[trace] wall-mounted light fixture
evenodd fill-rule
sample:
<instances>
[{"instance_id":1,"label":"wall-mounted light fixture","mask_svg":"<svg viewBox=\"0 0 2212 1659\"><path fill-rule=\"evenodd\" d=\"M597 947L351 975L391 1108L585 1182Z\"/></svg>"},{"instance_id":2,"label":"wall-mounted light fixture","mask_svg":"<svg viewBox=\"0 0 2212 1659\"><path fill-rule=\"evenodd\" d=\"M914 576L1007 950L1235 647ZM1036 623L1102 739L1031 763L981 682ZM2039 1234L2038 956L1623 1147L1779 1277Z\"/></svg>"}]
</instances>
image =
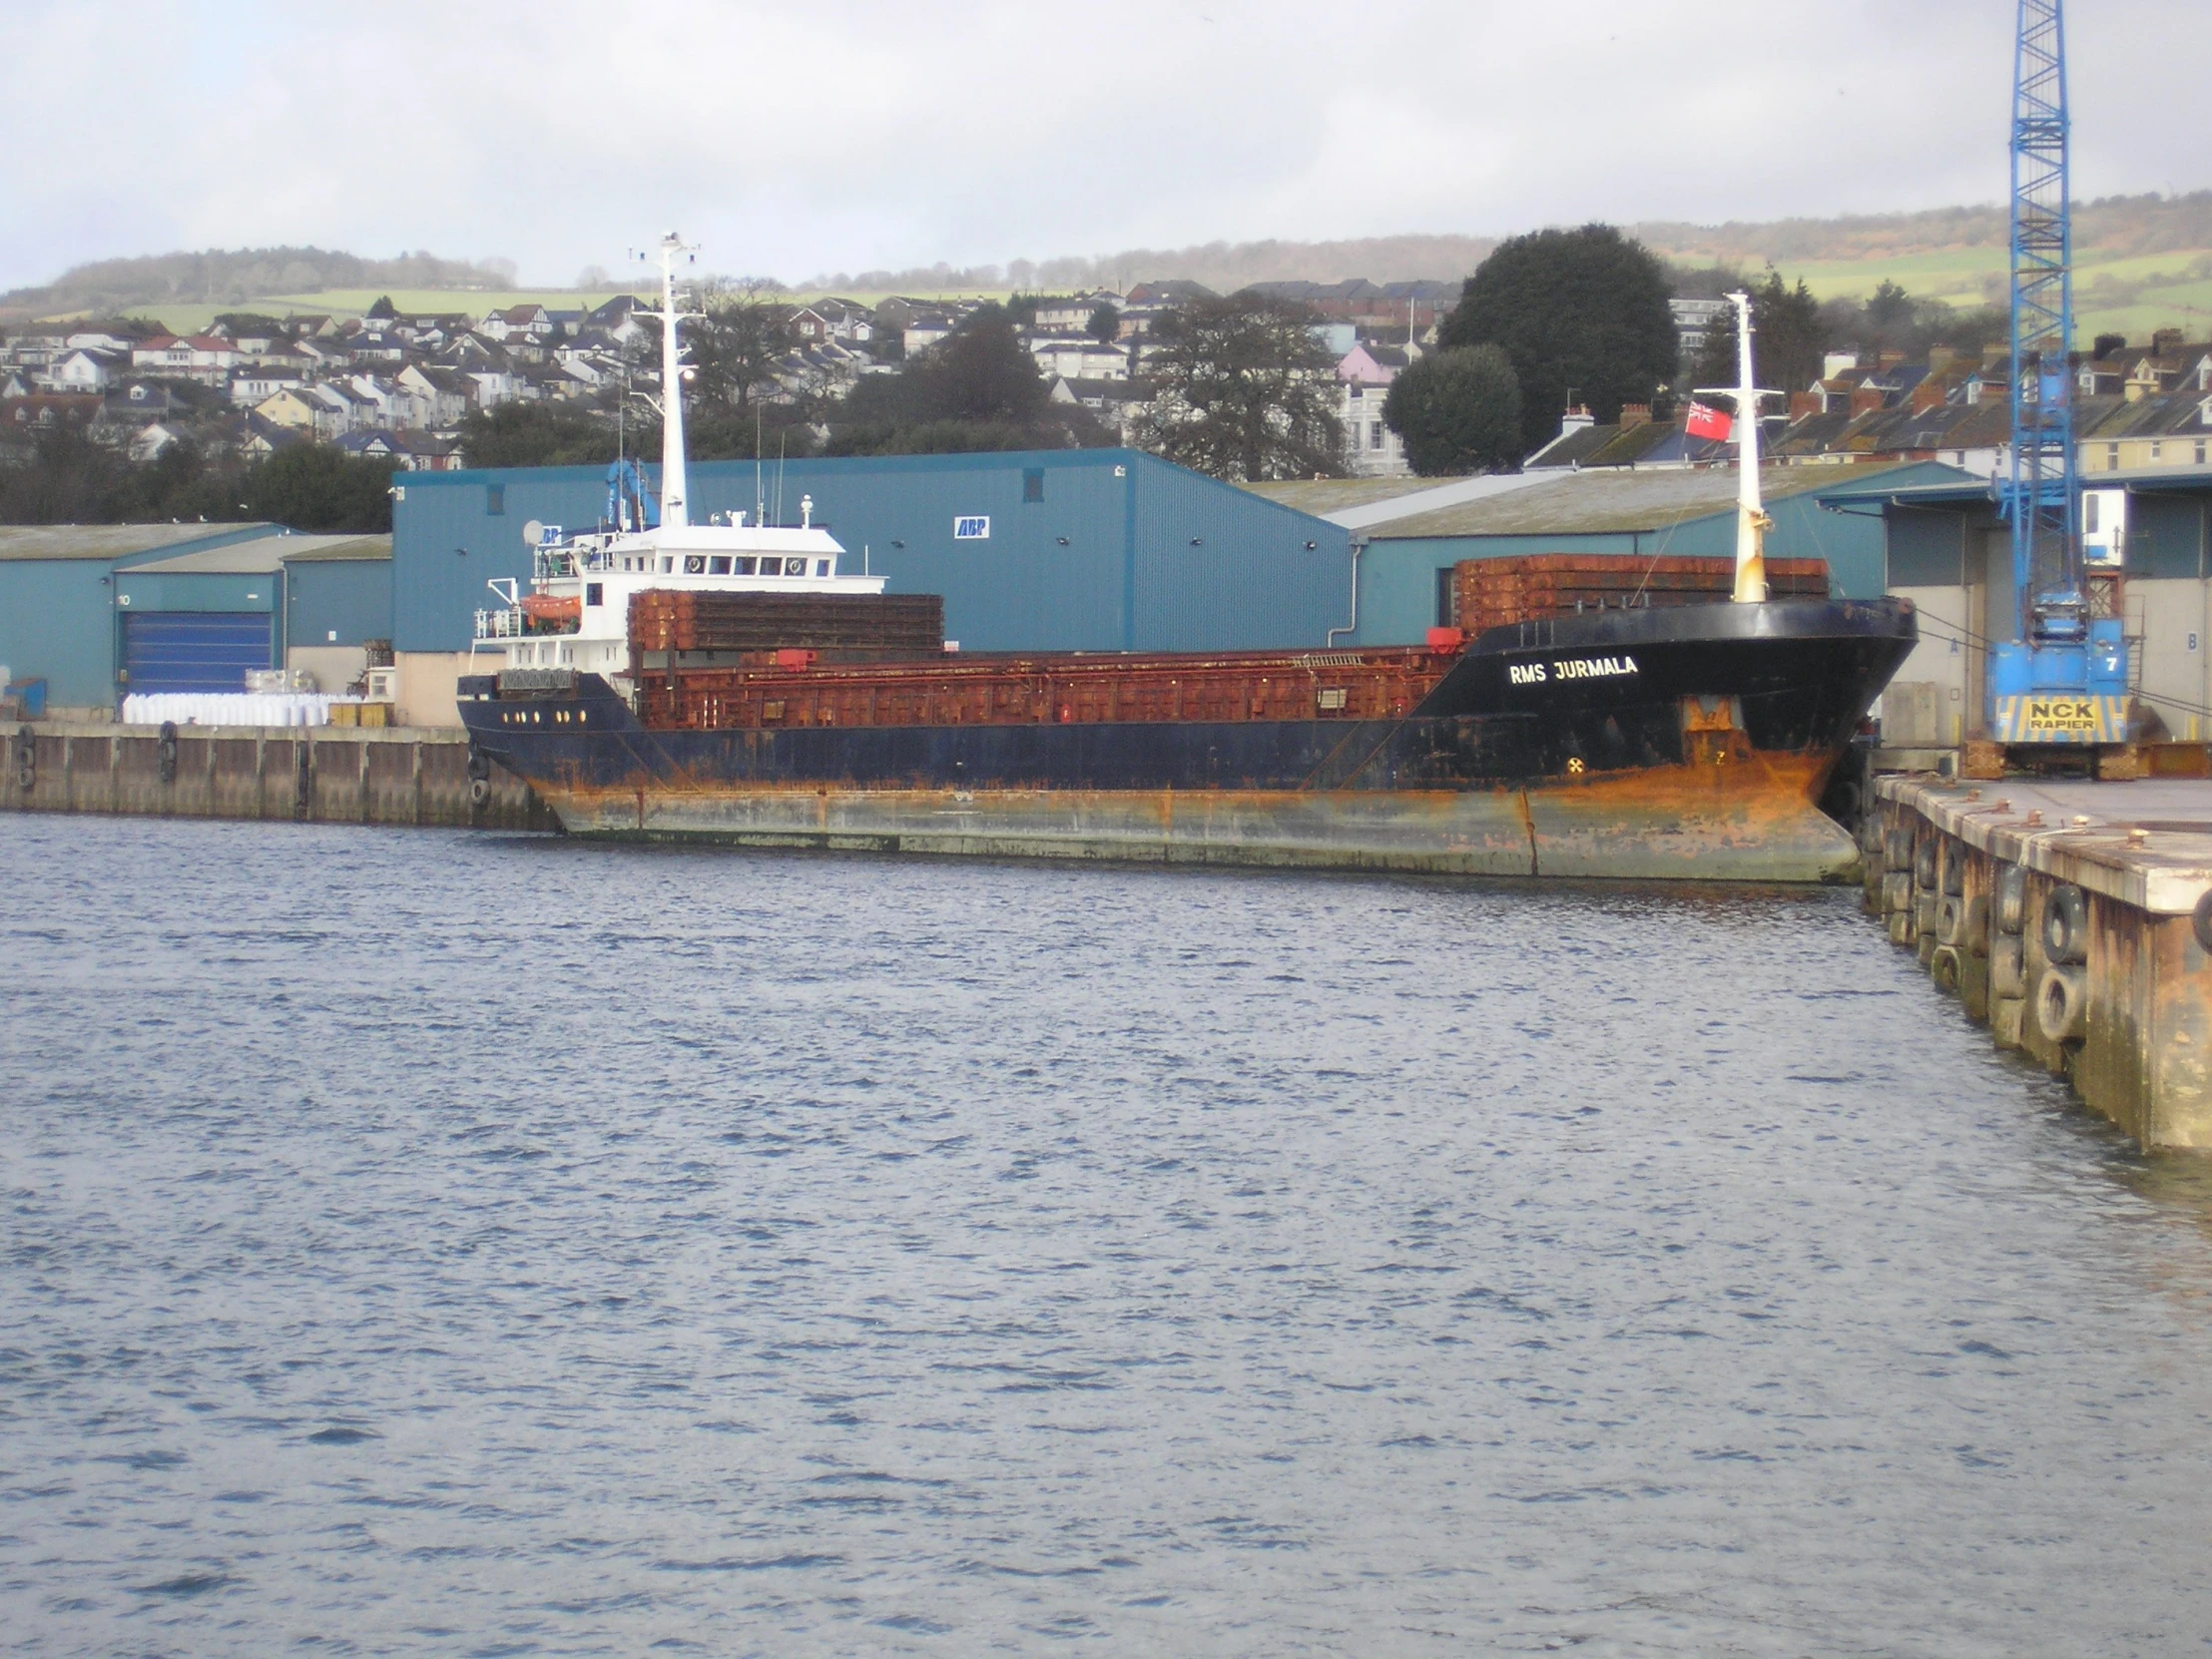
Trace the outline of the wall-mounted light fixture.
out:
<instances>
[{"instance_id":1,"label":"wall-mounted light fixture","mask_svg":"<svg viewBox=\"0 0 2212 1659\"><path fill-rule=\"evenodd\" d=\"M1203 539L1199 537L1192 537L1190 540L1190 546L1197 547L1203 545Z\"/></svg>"},{"instance_id":2,"label":"wall-mounted light fixture","mask_svg":"<svg viewBox=\"0 0 2212 1659\"><path fill-rule=\"evenodd\" d=\"M1055 539L1058 546L1065 547L1069 545L1069 538L1065 536L1061 536Z\"/></svg>"}]
</instances>

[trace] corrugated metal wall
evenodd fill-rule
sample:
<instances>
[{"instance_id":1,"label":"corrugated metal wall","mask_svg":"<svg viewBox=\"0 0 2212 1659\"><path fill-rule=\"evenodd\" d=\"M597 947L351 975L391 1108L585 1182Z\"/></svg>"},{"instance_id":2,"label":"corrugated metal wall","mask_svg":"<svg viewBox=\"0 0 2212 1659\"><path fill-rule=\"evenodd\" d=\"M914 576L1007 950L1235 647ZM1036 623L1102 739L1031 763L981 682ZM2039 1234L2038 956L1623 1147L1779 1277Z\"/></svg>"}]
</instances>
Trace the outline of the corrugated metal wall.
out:
<instances>
[{"instance_id":1,"label":"corrugated metal wall","mask_svg":"<svg viewBox=\"0 0 2212 1659\"><path fill-rule=\"evenodd\" d=\"M1122 644L1140 650L1257 649L1325 645L1330 631L1350 625L1350 531L1154 457L1140 456L1135 467L1132 627Z\"/></svg>"},{"instance_id":2,"label":"corrugated metal wall","mask_svg":"<svg viewBox=\"0 0 2212 1659\"><path fill-rule=\"evenodd\" d=\"M368 639L389 639L392 625L392 561L388 559L342 560L299 560L285 564L283 646L311 647L328 645L357 646Z\"/></svg>"},{"instance_id":3,"label":"corrugated metal wall","mask_svg":"<svg viewBox=\"0 0 2212 1659\"><path fill-rule=\"evenodd\" d=\"M690 479L694 517L755 508L758 491L773 521L798 523L803 495L848 552L843 569L887 575L889 592L942 594L948 635L970 650L1231 648L1319 644L1350 608L1345 531L1132 450L1068 450L768 462L695 462ZM393 637L399 651L465 651L473 612L488 602L485 580L530 575L522 528L531 519L575 527L597 523L604 505L604 468L562 468L410 475L395 506ZM958 518L988 518L988 537L955 539ZM487 508L494 488L502 511Z\"/></svg>"},{"instance_id":4,"label":"corrugated metal wall","mask_svg":"<svg viewBox=\"0 0 2212 1659\"><path fill-rule=\"evenodd\" d=\"M116 646L111 569L105 560L12 560L0 563L0 659L17 679L46 678L49 706L96 708L111 705L115 697Z\"/></svg>"}]
</instances>

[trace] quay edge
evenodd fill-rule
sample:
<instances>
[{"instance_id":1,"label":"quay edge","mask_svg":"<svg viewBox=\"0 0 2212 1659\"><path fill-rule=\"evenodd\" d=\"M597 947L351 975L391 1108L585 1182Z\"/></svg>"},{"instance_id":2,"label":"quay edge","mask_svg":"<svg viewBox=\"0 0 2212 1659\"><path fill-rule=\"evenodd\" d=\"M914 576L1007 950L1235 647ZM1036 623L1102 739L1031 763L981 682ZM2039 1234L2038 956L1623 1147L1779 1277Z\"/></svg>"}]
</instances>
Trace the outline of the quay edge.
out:
<instances>
[{"instance_id":1,"label":"quay edge","mask_svg":"<svg viewBox=\"0 0 2212 1659\"><path fill-rule=\"evenodd\" d=\"M2146 1149L2212 1149L2212 783L2063 784L2013 779L1970 786L1921 778L1878 779L1874 806L1862 825L1865 906L1976 1020L1986 1022L1997 1046L2022 1052L2071 1084L2085 1104L2123 1129Z\"/></svg>"},{"instance_id":2,"label":"quay edge","mask_svg":"<svg viewBox=\"0 0 2212 1659\"><path fill-rule=\"evenodd\" d=\"M558 830L558 822L523 781L495 765L472 777L467 736L459 729L177 727L168 738L162 728L105 723L0 722L0 812L93 814L511 830Z\"/></svg>"}]
</instances>

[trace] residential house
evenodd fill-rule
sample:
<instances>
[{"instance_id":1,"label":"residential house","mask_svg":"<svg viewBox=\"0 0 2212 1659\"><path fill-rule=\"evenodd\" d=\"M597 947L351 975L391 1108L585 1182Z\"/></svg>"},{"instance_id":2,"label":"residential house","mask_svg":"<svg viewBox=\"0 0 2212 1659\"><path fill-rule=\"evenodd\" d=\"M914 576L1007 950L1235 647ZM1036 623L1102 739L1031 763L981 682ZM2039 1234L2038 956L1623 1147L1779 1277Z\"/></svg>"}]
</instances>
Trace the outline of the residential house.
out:
<instances>
[{"instance_id":1,"label":"residential house","mask_svg":"<svg viewBox=\"0 0 2212 1659\"><path fill-rule=\"evenodd\" d=\"M243 406L257 406L279 391L303 383L304 375L299 369L265 359L234 370L229 385L230 401Z\"/></svg>"},{"instance_id":2,"label":"residential house","mask_svg":"<svg viewBox=\"0 0 2212 1659\"><path fill-rule=\"evenodd\" d=\"M1126 378L1092 379L1054 377L1049 390L1049 397L1055 403L1080 406L1090 411L1116 440L1125 446L1132 444L1136 422L1151 409L1153 388L1146 383Z\"/></svg>"},{"instance_id":3,"label":"residential house","mask_svg":"<svg viewBox=\"0 0 2212 1659\"><path fill-rule=\"evenodd\" d=\"M131 347L131 365L136 370L195 380L220 386L243 357L235 342L214 334L181 337L158 333Z\"/></svg>"},{"instance_id":4,"label":"residential house","mask_svg":"<svg viewBox=\"0 0 2212 1659\"><path fill-rule=\"evenodd\" d=\"M103 400L98 394L35 392L26 396L0 400L0 443L53 430L84 430L89 428L102 412Z\"/></svg>"},{"instance_id":5,"label":"residential house","mask_svg":"<svg viewBox=\"0 0 2212 1659\"><path fill-rule=\"evenodd\" d=\"M281 387L252 408L252 418L266 426L310 435L316 434L321 406L304 384Z\"/></svg>"},{"instance_id":6,"label":"residential house","mask_svg":"<svg viewBox=\"0 0 2212 1659\"><path fill-rule=\"evenodd\" d=\"M1032 327L1039 333L1077 333L1087 331L1089 320L1101 306L1112 306L1118 313L1124 301L1124 295L1110 288L1102 288L1069 296L1040 300L1033 319Z\"/></svg>"},{"instance_id":7,"label":"residential house","mask_svg":"<svg viewBox=\"0 0 2212 1659\"><path fill-rule=\"evenodd\" d=\"M1130 349L1118 343L1102 342L1085 333L1041 334L1032 335L1028 343L1030 353L1044 377L1063 377L1071 379L1128 379Z\"/></svg>"},{"instance_id":8,"label":"residential house","mask_svg":"<svg viewBox=\"0 0 2212 1659\"><path fill-rule=\"evenodd\" d=\"M128 353L79 346L68 350L49 366L44 377L45 386L57 392L104 392L129 365Z\"/></svg>"},{"instance_id":9,"label":"residential house","mask_svg":"<svg viewBox=\"0 0 2212 1659\"><path fill-rule=\"evenodd\" d=\"M1356 342L1339 359L1335 371L1340 397L1338 416L1345 435L1345 452L1355 474L1362 476L1405 476L1410 470L1399 434L1390 429L1382 413L1389 385L1412 359L1405 347Z\"/></svg>"},{"instance_id":10,"label":"residential house","mask_svg":"<svg viewBox=\"0 0 2212 1659\"><path fill-rule=\"evenodd\" d=\"M476 401L476 387L456 370L423 363L409 363L394 379L394 383L412 396L418 413L416 423L434 431L456 427Z\"/></svg>"}]
</instances>

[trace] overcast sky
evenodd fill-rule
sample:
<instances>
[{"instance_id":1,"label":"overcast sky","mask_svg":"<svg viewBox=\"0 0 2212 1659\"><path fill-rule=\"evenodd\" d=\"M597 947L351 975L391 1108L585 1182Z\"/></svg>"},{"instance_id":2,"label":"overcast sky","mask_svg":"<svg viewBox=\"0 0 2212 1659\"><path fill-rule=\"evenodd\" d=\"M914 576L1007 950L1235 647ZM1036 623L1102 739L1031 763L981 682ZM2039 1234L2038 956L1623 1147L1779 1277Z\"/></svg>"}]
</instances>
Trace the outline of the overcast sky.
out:
<instances>
[{"instance_id":1,"label":"overcast sky","mask_svg":"<svg viewBox=\"0 0 2212 1659\"><path fill-rule=\"evenodd\" d=\"M0 118L0 288L46 279L87 258L307 242L381 258L406 250L515 260L526 282L563 283L674 227L703 245L708 269L780 276L1280 237L1303 240L1412 232L1495 234L1584 220L1758 219L1993 201L2003 194L2014 0L1120 0L1092 5L902 0L600 0L169 3L0 0L0 60L11 66ZM2077 194L2212 186L2205 105L2190 86L2212 60L2212 0L2077 0L2069 15Z\"/></svg>"}]
</instances>

